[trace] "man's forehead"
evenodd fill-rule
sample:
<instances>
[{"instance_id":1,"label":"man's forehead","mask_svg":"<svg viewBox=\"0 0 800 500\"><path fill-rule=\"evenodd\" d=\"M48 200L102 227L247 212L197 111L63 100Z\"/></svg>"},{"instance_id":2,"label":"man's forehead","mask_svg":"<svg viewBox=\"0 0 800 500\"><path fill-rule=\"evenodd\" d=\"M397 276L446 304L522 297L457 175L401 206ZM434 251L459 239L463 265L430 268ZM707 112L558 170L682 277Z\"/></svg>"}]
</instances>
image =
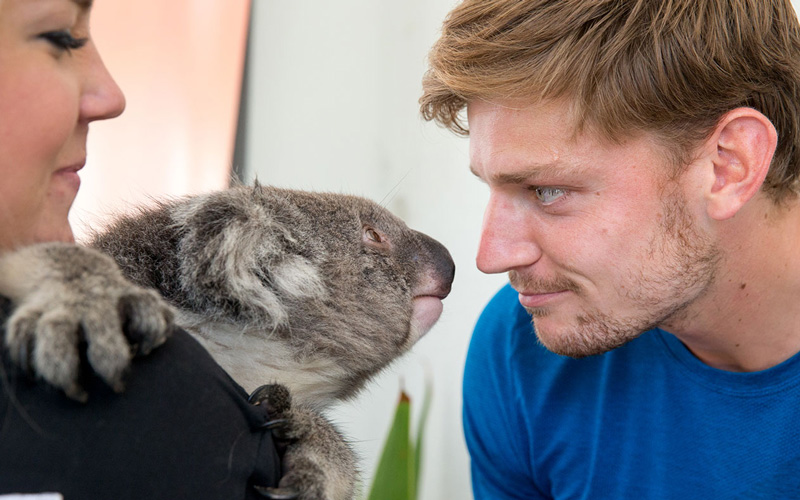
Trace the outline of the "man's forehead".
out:
<instances>
[{"instance_id":1,"label":"man's forehead","mask_svg":"<svg viewBox=\"0 0 800 500\"><path fill-rule=\"evenodd\" d=\"M471 172L486 181L512 182L541 175L551 175L569 166L564 160L563 156L576 146L573 129L569 120L565 118L565 111L554 103L536 105L519 103L476 101L468 108Z\"/></svg>"},{"instance_id":2,"label":"man's forehead","mask_svg":"<svg viewBox=\"0 0 800 500\"><path fill-rule=\"evenodd\" d=\"M552 101L537 103L475 101L468 104L467 113L471 149L476 146L480 149L503 149L509 146L514 146L521 142L539 142L543 146L573 143L578 136L571 108L567 105Z\"/></svg>"},{"instance_id":3,"label":"man's forehead","mask_svg":"<svg viewBox=\"0 0 800 500\"><path fill-rule=\"evenodd\" d=\"M602 136L588 129L576 132L569 118L569 110L555 105L543 106L511 107L494 103L481 102L472 106L470 116L470 171L483 181L492 185L522 184L545 185L574 182L596 176L598 169L622 164L633 165L655 152L663 155L663 145L659 144L651 134L641 132L632 134L619 141Z\"/></svg>"},{"instance_id":4,"label":"man's forehead","mask_svg":"<svg viewBox=\"0 0 800 500\"><path fill-rule=\"evenodd\" d=\"M473 119L479 115L496 119L507 119L513 117L540 116L552 116L565 126L575 130L577 122L574 105L570 99L551 99L537 100L529 99L477 98L467 101L466 105L467 119Z\"/></svg>"}]
</instances>

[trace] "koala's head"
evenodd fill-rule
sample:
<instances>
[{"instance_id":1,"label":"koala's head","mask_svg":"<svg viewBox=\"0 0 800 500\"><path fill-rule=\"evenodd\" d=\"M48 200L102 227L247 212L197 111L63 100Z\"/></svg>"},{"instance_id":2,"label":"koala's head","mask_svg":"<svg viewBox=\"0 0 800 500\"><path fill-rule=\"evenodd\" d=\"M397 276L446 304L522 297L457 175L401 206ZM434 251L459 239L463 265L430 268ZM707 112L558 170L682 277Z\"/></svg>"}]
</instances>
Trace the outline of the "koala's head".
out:
<instances>
[{"instance_id":1,"label":"koala's head","mask_svg":"<svg viewBox=\"0 0 800 500\"><path fill-rule=\"evenodd\" d=\"M198 316L239 326L245 335L279 339L295 362L326 371L325 363L334 363L348 380L337 389L336 397L346 397L359 388L364 381L407 350L435 323L442 311L441 300L449 294L455 266L447 250L432 238L408 228L401 220L376 203L359 197L326 193L313 193L258 186L235 188L192 199L172 207L172 218L180 233L178 255L183 303L177 304Z\"/></svg>"}]
</instances>

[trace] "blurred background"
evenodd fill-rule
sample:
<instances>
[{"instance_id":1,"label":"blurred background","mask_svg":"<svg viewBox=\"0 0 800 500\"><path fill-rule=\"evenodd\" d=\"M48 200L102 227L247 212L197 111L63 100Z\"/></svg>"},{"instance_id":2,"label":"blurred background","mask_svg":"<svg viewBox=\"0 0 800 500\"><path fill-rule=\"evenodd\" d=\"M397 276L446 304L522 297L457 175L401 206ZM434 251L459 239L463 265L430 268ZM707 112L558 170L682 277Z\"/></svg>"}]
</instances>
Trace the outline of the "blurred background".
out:
<instances>
[{"instance_id":1,"label":"blurred background","mask_svg":"<svg viewBox=\"0 0 800 500\"><path fill-rule=\"evenodd\" d=\"M417 106L428 50L454 0L340 0L334 3L317 0L103 0L95 2L92 29L99 50L127 97L127 110L119 119L92 124L87 165L81 174L83 185L71 217L79 239L87 227L97 227L113 215L156 199L225 188L234 174L248 183L257 178L262 184L363 195L385 205L413 227L436 238L450 249L457 266L455 283L439 323L403 358L367 387L357 400L337 406L329 414L353 443L361 458L365 491L369 485L402 387L411 395L413 412L418 412L427 378L434 391L427 428L420 496L421 500L470 499L469 462L461 432L461 376L471 330L484 304L505 281L505 276L484 276L475 269L474 261L487 191L468 171L467 141L420 119Z\"/></svg>"}]
</instances>

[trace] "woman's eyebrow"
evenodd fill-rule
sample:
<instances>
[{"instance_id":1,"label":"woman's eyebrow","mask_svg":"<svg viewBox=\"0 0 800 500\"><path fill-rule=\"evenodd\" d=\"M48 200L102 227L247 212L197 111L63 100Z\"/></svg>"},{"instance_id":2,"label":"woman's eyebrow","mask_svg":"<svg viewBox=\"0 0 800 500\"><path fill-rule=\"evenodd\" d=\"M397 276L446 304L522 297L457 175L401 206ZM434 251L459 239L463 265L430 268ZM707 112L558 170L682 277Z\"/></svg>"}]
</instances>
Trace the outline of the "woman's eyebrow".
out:
<instances>
[{"instance_id":1,"label":"woman's eyebrow","mask_svg":"<svg viewBox=\"0 0 800 500\"><path fill-rule=\"evenodd\" d=\"M73 2L74 3L82 9L87 10L91 9L91 8L93 4L93 0L72 0Z\"/></svg>"}]
</instances>

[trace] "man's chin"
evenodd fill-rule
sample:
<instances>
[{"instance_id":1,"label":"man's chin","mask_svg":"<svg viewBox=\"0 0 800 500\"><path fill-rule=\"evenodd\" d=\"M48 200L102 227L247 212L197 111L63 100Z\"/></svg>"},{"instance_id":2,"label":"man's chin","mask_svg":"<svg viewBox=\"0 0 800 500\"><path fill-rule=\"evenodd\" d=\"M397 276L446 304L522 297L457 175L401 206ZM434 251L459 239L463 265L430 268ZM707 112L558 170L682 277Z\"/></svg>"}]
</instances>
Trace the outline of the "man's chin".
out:
<instances>
[{"instance_id":1,"label":"man's chin","mask_svg":"<svg viewBox=\"0 0 800 500\"><path fill-rule=\"evenodd\" d=\"M617 348L641 335L642 330L602 321L596 318L592 319L577 317L571 322L559 322L552 314L542 316L533 316L533 324L539 342L547 349L557 354L574 358L582 358L602 354Z\"/></svg>"},{"instance_id":2,"label":"man's chin","mask_svg":"<svg viewBox=\"0 0 800 500\"><path fill-rule=\"evenodd\" d=\"M541 333L537 329L537 338L542 345L550 351L556 354L577 359L605 353L610 349L601 348L595 345L587 345L579 342L575 342L571 339L564 337L554 336L550 336Z\"/></svg>"}]
</instances>

